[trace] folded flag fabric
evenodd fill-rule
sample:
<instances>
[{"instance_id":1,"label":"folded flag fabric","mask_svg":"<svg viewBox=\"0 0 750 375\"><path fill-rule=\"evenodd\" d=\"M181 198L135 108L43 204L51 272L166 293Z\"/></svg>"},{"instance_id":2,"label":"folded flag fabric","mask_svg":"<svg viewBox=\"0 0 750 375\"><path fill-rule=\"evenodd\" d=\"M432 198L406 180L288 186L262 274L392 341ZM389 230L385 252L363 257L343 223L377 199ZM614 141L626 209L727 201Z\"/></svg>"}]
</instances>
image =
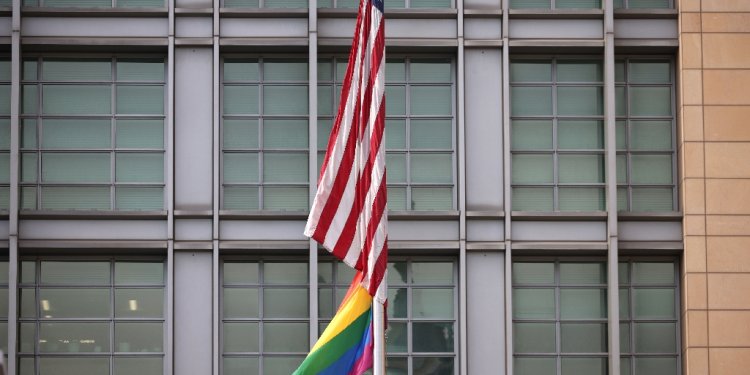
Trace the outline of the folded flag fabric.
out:
<instances>
[{"instance_id":1,"label":"folded flag fabric","mask_svg":"<svg viewBox=\"0 0 750 375\"><path fill-rule=\"evenodd\" d=\"M361 375L368 369L372 367L373 344L372 309L373 298L362 285L363 274L358 271L353 281L335 316L299 368L292 375Z\"/></svg>"}]
</instances>

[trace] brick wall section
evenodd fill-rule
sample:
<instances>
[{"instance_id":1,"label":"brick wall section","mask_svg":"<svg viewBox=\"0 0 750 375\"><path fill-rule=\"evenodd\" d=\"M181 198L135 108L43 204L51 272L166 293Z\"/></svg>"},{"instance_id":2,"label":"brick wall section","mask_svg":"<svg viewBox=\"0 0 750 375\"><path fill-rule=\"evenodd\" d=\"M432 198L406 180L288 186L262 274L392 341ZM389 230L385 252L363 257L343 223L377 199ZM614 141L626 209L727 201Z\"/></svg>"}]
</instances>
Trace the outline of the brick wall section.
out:
<instances>
[{"instance_id":1,"label":"brick wall section","mask_svg":"<svg viewBox=\"0 0 750 375\"><path fill-rule=\"evenodd\" d=\"M683 368L686 375L734 375L747 374L750 368L750 0L678 0L680 15L679 90L680 116L678 138L681 202L684 213L684 234L685 246L683 275Z\"/></svg>"}]
</instances>

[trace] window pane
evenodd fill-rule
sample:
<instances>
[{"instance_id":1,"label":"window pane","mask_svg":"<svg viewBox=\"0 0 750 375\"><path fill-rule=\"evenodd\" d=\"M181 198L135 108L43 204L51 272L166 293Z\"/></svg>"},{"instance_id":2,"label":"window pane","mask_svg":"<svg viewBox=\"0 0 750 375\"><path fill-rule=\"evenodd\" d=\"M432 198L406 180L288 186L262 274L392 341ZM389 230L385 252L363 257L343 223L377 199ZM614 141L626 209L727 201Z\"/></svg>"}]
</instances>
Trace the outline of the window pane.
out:
<instances>
[{"instance_id":1,"label":"window pane","mask_svg":"<svg viewBox=\"0 0 750 375\"><path fill-rule=\"evenodd\" d=\"M658 262L635 262L633 265L633 284L665 284L674 285L674 263Z\"/></svg>"},{"instance_id":2,"label":"window pane","mask_svg":"<svg viewBox=\"0 0 750 375\"><path fill-rule=\"evenodd\" d=\"M604 149L604 131L603 122L599 121L588 121L581 120L577 121L558 121L558 144L561 149Z\"/></svg>"},{"instance_id":3,"label":"window pane","mask_svg":"<svg viewBox=\"0 0 750 375\"><path fill-rule=\"evenodd\" d=\"M592 61L560 60L557 64L557 82L603 82L602 62ZM587 8L598 7L598 0L556 0L556 7L561 8Z\"/></svg>"},{"instance_id":4,"label":"window pane","mask_svg":"<svg viewBox=\"0 0 750 375\"><path fill-rule=\"evenodd\" d=\"M163 60L159 59L118 59L116 66L117 72L117 81L164 81L165 73L165 65ZM148 0L127 0L131 4L135 3L148 4L164 4L160 1ZM119 7L124 0L117 0Z\"/></svg>"},{"instance_id":5,"label":"window pane","mask_svg":"<svg viewBox=\"0 0 750 375\"><path fill-rule=\"evenodd\" d=\"M40 323L39 344L39 351L43 353L104 352L109 351L109 323Z\"/></svg>"},{"instance_id":6,"label":"window pane","mask_svg":"<svg viewBox=\"0 0 750 375\"><path fill-rule=\"evenodd\" d=\"M421 285L438 284L453 284L453 263L447 262L415 262L412 263L412 283Z\"/></svg>"},{"instance_id":7,"label":"window pane","mask_svg":"<svg viewBox=\"0 0 750 375\"><path fill-rule=\"evenodd\" d=\"M38 85L22 85L22 105L21 114L36 114L38 110Z\"/></svg>"},{"instance_id":8,"label":"window pane","mask_svg":"<svg viewBox=\"0 0 750 375\"><path fill-rule=\"evenodd\" d=\"M550 358L545 357L541 358L524 358L515 357L513 369L515 375L556 375L556 360L554 357ZM521 0L513 0L517 2Z\"/></svg>"},{"instance_id":9,"label":"window pane","mask_svg":"<svg viewBox=\"0 0 750 375\"><path fill-rule=\"evenodd\" d=\"M37 135L36 126L37 124L35 119L22 119L21 122L21 148L37 148Z\"/></svg>"},{"instance_id":10,"label":"window pane","mask_svg":"<svg viewBox=\"0 0 750 375\"><path fill-rule=\"evenodd\" d=\"M386 156L387 176L388 182L394 182L405 183L407 182L406 175L406 154L400 153L387 153Z\"/></svg>"},{"instance_id":11,"label":"window pane","mask_svg":"<svg viewBox=\"0 0 750 375\"><path fill-rule=\"evenodd\" d=\"M20 308L20 318L37 318L37 308L36 289L28 288L21 288L20 291L20 298L19 302Z\"/></svg>"},{"instance_id":12,"label":"window pane","mask_svg":"<svg viewBox=\"0 0 750 375\"><path fill-rule=\"evenodd\" d=\"M636 288L634 291L635 315L635 319L675 319L675 293L674 289L648 289Z\"/></svg>"},{"instance_id":13,"label":"window pane","mask_svg":"<svg viewBox=\"0 0 750 375\"><path fill-rule=\"evenodd\" d=\"M547 120L511 120L511 130L512 134L511 141L511 148L514 150L535 150L552 149L552 122Z\"/></svg>"},{"instance_id":14,"label":"window pane","mask_svg":"<svg viewBox=\"0 0 750 375\"><path fill-rule=\"evenodd\" d=\"M637 375L652 375L675 374L677 373L677 359L673 357L659 358L661 357L635 357L635 370Z\"/></svg>"},{"instance_id":15,"label":"window pane","mask_svg":"<svg viewBox=\"0 0 750 375\"><path fill-rule=\"evenodd\" d=\"M668 61L631 61L629 67L629 81L632 83L671 83L670 64ZM638 8L640 3L645 2L642 0L629 0L629 4L630 8ZM653 4L657 8L661 6L656 5L662 1L666 3L669 0L647 0L647 2Z\"/></svg>"},{"instance_id":16,"label":"window pane","mask_svg":"<svg viewBox=\"0 0 750 375\"><path fill-rule=\"evenodd\" d=\"M630 87L630 114L634 116L672 116L671 91L671 87Z\"/></svg>"},{"instance_id":17,"label":"window pane","mask_svg":"<svg viewBox=\"0 0 750 375\"><path fill-rule=\"evenodd\" d=\"M393 115L395 116L402 115L406 115L406 101L405 86L397 86L387 85L385 88L385 95L387 99L386 111L386 115L389 116Z\"/></svg>"},{"instance_id":18,"label":"window pane","mask_svg":"<svg viewBox=\"0 0 750 375\"><path fill-rule=\"evenodd\" d=\"M111 60L107 59L91 60L50 59L43 59L43 69L42 79L46 81L111 81L111 73L112 67ZM49 2L45 0L45 5L50 6Z\"/></svg>"},{"instance_id":19,"label":"window pane","mask_svg":"<svg viewBox=\"0 0 750 375\"><path fill-rule=\"evenodd\" d=\"M406 149L406 126L405 121L399 120L385 119L385 125L386 149Z\"/></svg>"},{"instance_id":20,"label":"window pane","mask_svg":"<svg viewBox=\"0 0 750 375\"><path fill-rule=\"evenodd\" d=\"M512 269L512 281L514 285L519 284L552 284L555 280L554 263L518 262L513 262Z\"/></svg>"},{"instance_id":21,"label":"window pane","mask_svg":"<svg viewBox=\"0 0 750 375\"><path fill-rule=\"evenodd\" d=\"M266 182L307 182L308 178L308 157L306 153L265 153L263 156L263 180Z\"/></svg>"},{"instance_id":22,"label":"window pane","mask_svg":"<svg viewBox=\"0 0 750 375\"><path fill-rule=\"evenodd\" d=\"M138 120L118 119L116 122L116 146L119 148L153 148L164 149L164 124L163 120Z\"/></svg>"},{"instance_id":23,"label":"window pane","mask_svg":"<svg viewBox=\"0 0 750 375\"><path fill-rule=\"evenodd\" d=\"M127 86L117 85L117 101L116 106L118 114L164 114L164 86Z\"/></svg>"},{"instance_id":24,"label":"window pane","mask_svg":"<svg viewBox=\"0 0 750 375\"><path fill-rule=\"evenodd\" d=\"M19 353L33 353L35 345L36 339L36 323L20 323L19 334Z\"/></svg>"},{"instance_id":25,"label":"window pane","mask_svg":"<svg viewBox=\"0 0 750 375\"><path fill-rule=\"evenodd\" d=\"M559 163L559 183L603 183L605 174L604 167L604 159L602 155L569 155L565 154L558 157Z\"/></svg>"},{"instance_id":26,"label":"window pane","mask_svg":"<svg viewBox=\"0 0 750 375\"><path fill-rule=\"evenodd\" d=\"M556 349L555 328L555 323L513 323L513 347L515 353L555 353Z\"/></svg>"},{"instance_id":27,"label":"window pane","mask_svg":"<svg viewBox=\"0 0 750 375\"><path fill-rule=\"evenodd\" d=\"M44 182L58 182L62 183L67 182L79 183L88 182L108 182L111 180L110 171L110 153L42 153L42 178Z\"/></svg>"},{"instance_id":28,"label":"window pane","mask_svg":"<svg viewBox=\"0 0 750 375\"><path fill-rule=\"evenodd\" d=\"M162 323L141 322L135 323L127 323L115 322L115 343L117 352L163 352L163 330Z\"/></svg>"},{"instance_id":29,"label":"window pane","mask_svg":"<svg viewBox=\"0 0 750 375\"><path fill-rule=\"evenodd\" d=\"M671 121L634 121L630 122L631 134L630 144L632 150L672 150L672 125Z\"/></svg>"},{"instance_id":30,"label":"window pane","mask_svg":"<svg viewBox=\"0 0 750 375\"><path fill-rule=\"evenodd\" d=\"M164 307L164 290L160 288L158 289L121 289L119 288L115 290L115 317L122 318L161 318L165 315L163 313Z\"/></svg>"},{"instance_id":31,"label":"window pane","mask_svg":"<svg viewBox=\"0 0 750 375\"><path fill-rule=\"evenodd\" d=\"M605 358L562 358L561 363L561 375L606 375L608 370L607 359Z\"/></svg>"},{"instance_id":32,"label":"window pane","mask_svg":"<svg viewBox=\"0 0 750 375\"><path fill-rule=\"evenodd\" d=\"M633 188L632 191L632 211L673 211L673 189L671 188Z\"/></svg>"},{"instance_id":33,"label":"window pane","mask_svg":"<svg viewBox=\"0 0 750 375\"><path fill-rule=\"evenodd\" d=\"M617 86L615 89L615 108L616 116L626 116L627 112L626 89L625 87Z\"/></svg>"},{"instance_id":34,"label":"window pane","mask_svg":"<svg viewBox=\"0 0 750 375\"><path fill-rule=\"evenodd\" d=\"M308 91L306 85L292 86L278 86L266 85L263 89L263 107L264 115L307 115L308 111Z\"/></svg>"},{"instance_id":35,"label":"window pane","mask_svg":"<svg viewBox=\"0 0 750 375\"><path fill-rule=\"evenodd\" d=\"M444 116L448 116L452 115L451 86L410 86L411 114L416 115Z\"/></svg>"},{"instance_id":36,"label":"window pane","mask_svg":"<svg viewBox=\"0 0 750 375\"><path fill-rule=\"evenodd\" d=\"M453 192L452 188L428 188L412 188L412 193L411 210L449 210L453 209Z\"/></svg>"},{"instance_id":37,"label":"window pane","mask_svg":"<svg viewBox=\"0 0 750 375\"><path fill-rule=\"evenodd\" d=\"M110 263L106 262L84 262L62 261L41 261L41 283L51 285L110 285Z\"/></svg>"},{"instance_id":38,"label":"window pane","mask_svg":"<svg viewBox=\"0 0 750 375\"><path fill-rule=\"evenodd\" d=\"M616 121L616 149L621 150L626 148L627 131L626 126L626 121Z\"/></svg>"},{"instance_id":39,"label":"window pane","mask_svg":"<svg viewBox=\"0 0 750 375\"><path fill-rule=\"evenodd\" d=\"M61 119L45 119L43 122L43 128L42 147L53 149L80 148L109 148L111 145L111 120Z\"/></svg>"},{"instance_id":40,"label":"window pane","mask_svg":"<svg viewBox=\"0 0 750 375\"><path fill-rule=\"evenodd\" d=\"M62 209L90 209L103 210L110 209L111 205L110 200L110 187L43 187L41 192L42 196L42 201L41 208L53 210Z\"/></svg>"},{"instance_id":41,"label":"window pane","mask_svg":"<svg viewBox=\"0 0 750 375\"><path fill-rule=\"evenodd\" d=\"M282 357L273 357L265 356L263 359L263 373L266 375L284 375L293 373L301 363L305 357L300 356L298 357L290 357L286 356Z\"/></svg>"},{"instance_id":42,"label":"window pane","mask_svg":"<svg viewBox=\"0 0 750 375\"><path fill-rule=\"evenodd\" d=\"M257 284L259 279L259 265L255 262L226 262L223 266L223 281L225 285L236 284Z\"/></svg>"},{"instance_id":43,"label":"window pane","mask_svg":"<svg viewBox=\"0 0 750 375\"><path fill-rule=\"evenodd\" d=\"M553 188L514 188L512 190L512 207L513 211L553 211Z\"/></svg>"},{"instance_id":44,"label":"window pane","mask_svg":"<svg viewBox=\"0 0 750 375\"><path fill-rule=\"evenodd\" d=\"M452 289L418 289L416 288L412 290L412 317L417 318L442 319L453 319L453 304L454 298Z\"/></svg>"},{"instance_id":45,"label":"window pane","mask_svg":"<svg viewBox=\"0 0 750 375\"><path fill-rule=\"evenodd\" d=\"M308 289L266 289L263 290L263 304L264 318L304 318L309 315L308 306Z\"/></svg>"},{"instance_id":46,"label":"window pane","mask_svg":"<svg viewBox=\"0 0 750 375\"><path fill-rule=\"evenodd\" d=\"M222 375L259 375L259 358L251 357L250 358L244 357L227 357L223 358L222 367Z\"/></svg>"},{"instance_id":47,"label":"window pane","mask_svg":"<svg viewBox=\"0 0 750 375\"><path fill-rule=\"evenodd\" d=\"M561 331L561 352L566 353L602 353L607 351L607 328L606 324L592 323L561 323L560 327Z\"/></svg>"},{"instance_id":48,"label":"window pane","mask_svg":"<svg viewBox=\"0 0 750 375\"><path fill-rule=\"evenodd\" d=\"M258 153L224 153L224 173L223 175L225 183L249 183L258 182L259 167L258 164Z\"/></svg>"},{"instance_id":49,"label":"window pane","mask_svg":"<svg viewBox=\"0 0 750 375\"><path fill-rule=\"evenodd\" d=\"M110 303L110 289L53 289L41 288L39 292L40 303L39 306L42 317L47 318L107 318L111 316Z\"/></svg>"},{"instance_id":50,"label":"window pane","mask_svg":"<svg viewBox=\"0 0 750 375\"><path fill-rule=\"evenodd\" d=\"M622 353L630 353L630 325L627 323L620 323L619 331L620 339L620 348ZM629 374L629 372L621 372L624 374ZM622 319L622 314L621 317Z\"/></svg>"},{"instance_id":51,"label":"window pane","mask_svg":"<svg viewBox=\"0 0 750 375\"><path fill-rule=\"evenodd\" d=\"M389 321L387 330L386 331L387 336L386 345L386 349L388 353L406 353L408 350L407 344L408 340L407 327L407 323L403 322L393 322Z\"/></svg>"},{"instance_id":52,"label":"window pane","mask_svg":"<svg viewBox=\"0 0 750 375\"><path fill-rule=\"evenodd\" d=\"M402 285L407 283L407 266L406 262L389 262L388 267L388 281L389 285Z\"/></svg>"},{"instance_id":53,"label":"window pane","mask_svg":"<svg viewBox=\"0 0 750 375\"><path fill-rule=\"evenodd\" d=\"M308 66L306 61L302 60L286 60L268 59L264 61L263 68L263 78L267 81L308 81ZM306 4L307 2L303 0L275 0L276 5L284 3L290 4L294 3L299 4Z\"/></svg>"},{"instance_id":54,"label":"window pane","mask_svg":"<svg viewBox=\"0 0 750 375\"><path fill-rule=\"evenodd\" d=\"M108 85L43 85L43 92L44 99L43 104L43 114L67 115L86 114L86 115L111 114L111 87Z\"/></svg>"},{"instance_id":55,"label":"window pane","mask_svg":"<svg viewBox=\"0 0 750 375\"><path fill-rule=\"evenodd\" d=\"M627 155L616 155L616 164L617 184L627 184Z\"/></svg>"},{"instance_id":56,"label":"window pane","mask_svg":"<svg viewBox=\"0 0 750 375\"><path fill-rule=\"evenodd\" d=\"M410 82L426 82L430 83L439 82L451 82L452 77L451 70L451 65L449 61L431 60L418 60L416 59L411 61L410 66ZM434 4L438 4L442 1L434 0L430 0L428 1Z\"/></svg>"},{"instance_id":57,"label":"window pane","mask_svg":"<svg viewBox=\"0 0 750 375\"><path fill-rule=\"evenodd\" d=\"M431 322L418 323L414 322L412 325L412 331L413 337L412 339L413 351L418 352L452 352L454 347L453 323Z\"/></svg>"},{"instance_id":58,"label":"window pane","mask_svg":"<svg viewBox=\"0 0 750 375\"><path fill-rule=\"evenodd\" d=\"M619 296L619 313L621 319L629 319L630 317L629 289L624 288L620 288L618 298Z\"/></svg>"},{"instance_id":59,"label":"window pane","mask_svg":"<svg viewBox=\"0 0 750 375\"><path fill-rule=\"evenodd\" d=\"M41 357L39 360L39 375L78 375L82 374L93 375L109 375L109 359L106 357ZM47 1L45 4L49 4Z\"/></svg>"},{"instance_id":60,"label":"window pane","mask_svg":"<svg viewBox=\"0 0 750 375\"><path fill-rule=\"evenodd\" d=\"M158 375L163 373L163 361L161 357L114 357L114 375Z\"/></svg>"},{"instance_id":61,"label":"window pane","mask_svg":"<svg viewBox=\"0 0 750 375\"><path fill-rule=\"evenodd\" d=\"M264 148L279 149L298 149L302 148L306 149L308 146L308 120L264 120L263 125L263 144Z\"/></svg>"},{"instance_id":62,"label":"window pane","mask_svg":"<svg viewBox=\"0 0 750 375\"><path fill-rule=\"evenodd\" d=\"M575 115L594 116L603 114L603 91L601 87L557 87L557 110L559 115Z\"/></svg>"},{"instance_id":63,"label":"window pane","mask_svg":"<svg viewBox=\"0 0 750 375\"><path fill-rule=\"evenodd\" d=\"M564 188L560 187L558 192L559 198L559 207L560 211L597 211L604 210L606 205L605 199L606 195L604 188L586 188L578 187Z\"/></svg>"},{"instance_id":64,"label":"window pane","mask_svg":"<svg viewBox=\"0 0 750 375\"><path fill-rule=\"evenodd\" d=\"M263 191L263 209L270 210L295 210L299 211L308 209L308 191L307 187L265 187Z\"/></svg>"},{"instance_id":65,"label":"window pane","mask_svg":"<svg viewBox=\"0 0 750 375\"><path fill-rule=\"evenodd\" d=\"M224 81L259 81L259 71L258 62L254 60L238 59L225 59L223 66ZM225 0L225 6L230 7L229 6Z\"/></svg>"},{"instance_id":66,"label":"window pane","mask_svg":"<svg viewBox=\"0 0 750 375\"><path fill-rule=\"evenodd\" d=\"M0 119L0 149L10 149L10 121L6 119Z\"/></svg>"},{"instance_id":67,"label":"window pane","mask_svg":"<svg viewBox=\"0 0 750 375\"><path fill-rule=\"evenodd\" d=\"M115 263L115 285L164 285L164 265L160 262L125 262L119 261Z\"/></svg>"},{"instance_id":68,"label":"window pane","mask_svg":"<svg viewBox=\"0 0 750 375\"><path fill-rule=\"evenodd\" d=\"M676 340L676 323L634 323L635 331L635 351L638 353L673 353L677 351Z\"/></svg>"},{"instance_id":69,"label":"window pane","mask_svg":"<svg viewBox=\"0 0 750 375\"><path fill-rule=\"evenodd\" d=\"M333 119L319 119L317 122L317 149L323 151L327 150L327 146L329 141L333 124ZM386 129L390 125L386 120ZM387 136L390 131L390 128L386 133Z\"/></svg>"},{"instance_id":70,"label":"window pane","mask_svg":"<svg viewBox=\"0 0 750 375\"><path fill-rule=\"evenodd\" d=\"M535 60L530 60L526 61L513 61L510 65L510 78L511 82L551 82L551 78L552 66L550 62L545 60L533 61ZM533 5L534 1L515 0L512 4L519 3L525 3L529 5ZM541 3L546 3L547 5L541 7L545 8L549 8L549 1L542 0Z\"/></svg>"},{"instance_id":71,"label":"window pane","mask_svg":"<svg viewBox=\"0 0 750 375\"><path fill-rule=\"evenodd\" d=\"M601 263L572 263L564 262L560 264L560 284L606 284L606 271L605 264Z\"/></svg>"},{"instance_id":72,"label":"window pane","mask_svg":"<svg viewBox=\"0 0 750 375\"><path fill-rule=\"evenodd\" d=\"M513 291L513 318L532 319L555 319L555 300L554 289L521 289L515 288Z\"/></svg>"},{"instance_id":73,"label":"window pane","mask_svg":"<svg viewBox=\"0 0 750 375\"><path fill-rule=\"evenodd\" d=\"M410 145L411 149L452 149L452 120L411 120L411 126Z\"/></svg>"},{"instance_id":74,"label":"window pane","mask_svg":"<svg viewBox=\"0 0 750 375\"><path fill-rule=\"evenodd\" d=\"M307 263L297 262L293 263L287 262L266 262L264 265L264 282L267 284L308 284L308 267Z\"/></svg>"},{"instance_id":75,"label":"window pane","mask_svg":"<svg viewBox=\"0 0 750 375\"><path fill-rule=\"evenodd\" d=\"M672 184L672 159L671 155L631 155L632 170L631 183L660 184Z\"/></svg>"},{"instance_id":76,"label":"window pane","mask_svg":"<svg viewBox=\"0 0 750 375\"><path fill-rule=\"evenodd\" d=\"M308 349L308 323L289 323L285 322L273 323L266 322L264 325L264 335L263 339L264 343L264 352L306 352Z\"/></svg>"},{"instance_id":77,"label":"window pane","mask_svg":"<svg viewBox=\"0 0 750 375\"><path fill-rule=\"evenodd\" d=\"M164 180L164 162L162 153L116 153L116 181L121 182L162 183Z\"/></svg>"},{"instance_id":78,"label":"window pane","mask_svg":"<svg viewBox=\"0 0 750 375\"><path fill-rule=\"evenodd\" d=\"M224 187L223 204L223 209L248 210L255 210L259 209L259 202L258 193L259 189L256 187Z\"/></svg>"},{"instance_id":79,"label":"window pane","mask_svg":"<svg viewBox=\"0 0 750 375\"><path fill-rule=\"evenodd\" d=\"M511 87L511 116L518 116L552 115L552 92L550 87Z\"/></svg>"},{"instance_id":80,"label":"window pane","mask_svg":"<svg viewBox=\"0 0 750 375\"><path fill-rule=\"evenodd\" d=\"M259 352L259 334L258 323L223 323L223 329L222 333L223 341L223 348L224 352Z\"/></svg>"},{"instance_id":81,"label":"window pane","mask_svg":"<svg viewBox=\"0 0 750 375\"><path fill-rule=\"evenodd\" d=\"M408 316L407 311L408 313L407 289L403 288L389 288L388 295L388 316L395 318L407 318ZM451 314L452 312L452 306L451 308Z\"/></svg>"},{"instance_id":82,"label":"window pane","mask_svg":"<svg viewBox=\"0 0 750 375\"><path fill-rule=\"evenodd\" d=\"M421 154L411 154L411 182L416 183L452 183L453 180L452 175L453 170L452 165L453 159L451 154L419 153Z\"/></svg>"},{"instance_id":83,"label":"window pane","mask_svg":"<svg viewBox=\"0 0 750 375\"><path fill-rule=\"evenodd\" d=\"M317 89L318 105L317 107L319 116L329 116L333 115L333 99L334 101L333 87L330 85L319 85Z\"/></svg>"},{"instance_id":84,"label":"window pane","mask_svg":"<svg viewBox=\"0 0 750 375\"><path fill-rule=\"evenodd\" d=\"M624 211L628 210L628 196L627 189L625 188L618 188L617 191L617 207L618 211Z\"/></svg>"},{"instance_id":85,"label":"window pane","mask_svg":"<svg viewBox=\"0 0 750 375\"><path fill-rule=\"evenodd\" d=\"M572 289L562 288L560 291L560 314L562 319L593 319L606 318L607 304L606 293L606 289Z\"/></svg>"},{"instance_id":86,"label":"window pane","mask_svg":"<svg viewBox=\"0 0 750 375\"><path fill-rule=\"evenodd\" d=\"M553 160L552 155L513 154L512 157L512 183L517 184L553 183Z\"/></svg>"},{"instance_id":87,"label":"window pane","mask_svg":"<svg viewBox=\"0 0 750 375\"><path fill-rule=\"evenodd\" d=\"M114 190L116 191L115 204L116 209L125 210L162 210L164 207L164 192L162 187L118 187Z\"/></svg>"},{"instance_id":88,"label":"window pane","mask_svg":"<svg viewBox=\"0 0 750 375\"><path fill-rule=\"evenodd\" d=\"M259 90L257 85L251 85L249 86L224 86L223 107L223 114L259 114Z\"/></svg>"},{"instance_id":89,"label":"window pane","mask_svg":"<svg viewBox=\"0 0 750 375\"><path fill-rule=\"evenodd\" d=\"M225 288L223 292L223 316L226 318L255 318L259 317L259 311L258 288Z\"/></svg>"},{"instance_id":90,"label":"window pane","mask_svg":"<svg viewBox=\"0 0 750 375\"><path fill-rule=\"evenodd\" d=\"M406 189L397 187L387 187L388 200L387 204L389 210L406 210ZM388 177L390 181L391 172L389 168Z\"/></svg>"}]
</instances>

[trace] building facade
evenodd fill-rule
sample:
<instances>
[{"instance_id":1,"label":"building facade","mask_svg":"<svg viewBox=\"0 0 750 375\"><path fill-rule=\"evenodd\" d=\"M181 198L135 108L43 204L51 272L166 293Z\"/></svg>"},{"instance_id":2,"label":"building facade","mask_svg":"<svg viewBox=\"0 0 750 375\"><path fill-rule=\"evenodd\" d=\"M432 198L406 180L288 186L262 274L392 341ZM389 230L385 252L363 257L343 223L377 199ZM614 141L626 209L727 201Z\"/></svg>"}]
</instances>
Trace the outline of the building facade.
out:
<instances>
[{"instance_id":1,"label":"building facade","mask_svg":"<svg viewBox=\"0 0 750 375\"><path fill-rule=\"evenodd\" d=\"M727 0L396 0L386 4L386 137L390 228L388 370L391 374L624 374L742 374L747 366L750 326L748 234L748 127L743 120L748 112L750 4ZM348 0L7 0L0 7L0 127L0 247L7 248L0 287L0 330L9 373L23 375L112 374L290 374L334 314L353 274L302 234L341 89L358 3Z\"/></svg>"}]
</instances>

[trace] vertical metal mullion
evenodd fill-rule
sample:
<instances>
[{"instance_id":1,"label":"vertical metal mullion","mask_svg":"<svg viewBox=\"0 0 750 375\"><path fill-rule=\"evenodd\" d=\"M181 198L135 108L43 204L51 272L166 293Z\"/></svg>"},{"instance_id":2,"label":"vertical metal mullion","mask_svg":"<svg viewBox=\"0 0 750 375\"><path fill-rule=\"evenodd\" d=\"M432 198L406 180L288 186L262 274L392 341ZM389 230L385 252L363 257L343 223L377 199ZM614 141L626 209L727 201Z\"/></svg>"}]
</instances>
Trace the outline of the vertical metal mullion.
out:
<instances>
[{"instance_id":1,"label":"vertical metal mullion","mask_svg":"<svg viewBox=\"0 0 750 375\"><path fill-rule=\"evenodd\" d=\"M265 323L264 304L265 300L264 296L265 282L265 261L261 259L262 260L258 260L259 270L259 283L258 287L259 303L259 309L258 313L259 317L258 323L259 341L258 357L260 369L260 374L263 374L265 358L264 359L265 343L264 339Z\"/></svg>"},{"instance_id":2,"label":"vertical metal mullion","mask_svg":"<svg viewBox=\"0 0 750 375\"><path fill-rule=\"evenodd\" d=\"M115 209L116 179L116 159L117 155L114 149L114 145L110 145L110 179L109 183L110 197L110 208L111 210ZM110 58L111 70L111 76L110 80L111 90L111 96L110 100L111 104L110 121L113 122L117 112L116 102L117 88L117 83L116 76L117 72L116 67L116 59L114 56Z\"/></svg>"},{"instance_id":3,"label":"vertical metal mullion","mask_svg":"<svg viewBox=\"0 0 750 375\"><path fill-rule=\"evenodd\" d=\"M413 210L411 171L411 159L412 151L410 146L411 130L411 107L410 84L410 58L404 58L405 78L404 86L405 92L405 112L404 116L405 130L405 142L404 146L406 151L405 155L406 183L406 203L405 208L408 210Z\"/></svg>"},{"instance_id":4,"label":"vertical metal mullion","mask_svg":"<svg viewBox=\"0 0 750 375\"><path fill-rule=\"evenodd\" d=\"M559 162L559 152L557 136L558 132L558 116L557 93L558 84L557 81L557 58L551 58L552 78L552 85L551 89L552 99L552 145L553 167L553 211L559 211L559 193L558 189L559 181L559 170L558 166Z\"/></svg>"},{"instance_id":5,"label":"vertical metal mullion","mask_svg":"<svg viewBox=\"0 0 750 375\"><path fill-rule=\"evenodd\" d=\"M110 293L110 314L109 318L110 328L110 343L109 364L109 368L110 374L114 374L114 354L116 350L115 345L115 318L114 320L115 312L115 303L114 299L115 287L114 289L115 281L115 260L111 258L109 259L110 265L110 283L109 287Z\"/></svg>"},{"instance_id":6,"label":"vertical metal mullion","mask_svg":"<svg viewBox=\"0 0 750 375\"><path fill-rule=\"evenodd\" d=\"M264 161L265 157L264 130L265 122L264 124L265 114L263 110L264 106L264 93L265 79L264 75L265 65L265 58L258 58L259 77L258 88L259 97L258 136L259 149L258 152L258 169L259 173L258 180L258 200L259 198L258 207L261 209L265 209L264 203L265 183L263 178L264 174Z\"/></svg>"},{"instance_id":7,"label":"vertical metal mullion","mask_svg":"<svg viewBox=\"0 0 750 375\"><path fill-rule=\"evenodd\" d=\"M42 116L43 102L42 88L43 58L39 57L37 60L37 68L35 85L37 90L37 104L35 110L36 136L36 149L38 150L37 171L37 178L36 182L37 186L36 193L36 200L37 209L42 209L42 189L43 185L42 174L42 169L43 165L42 161L43 151L42 145L43 127L43 120Z\"/></svg>"},{"instance_id":8,"label":"vertical metal mullion","mask_svg":"<svg viewBox=\"0 0 750 375\"><path fill-rule=\"evenodd\" d=\"M556 367L557 374L562 374L562 367L561 363L562 359L561 334L561 302L560 271L560 262L558 258L554 262L554 272L555 294L555 323Z\"/></svg>"},{"instance_id":9,"label":"vertical metal mullion","mask_svg":"<svg viewBox=\"0 0 750 375\"><path fill-rule=\"evenodd\" d=\"M407 291L407 363L408 375L413 375L413 326L412 303L413 299L412 266L412 259L406 259L406 276L407 276L405 284Z\"/></svg>"}]
</instances>

